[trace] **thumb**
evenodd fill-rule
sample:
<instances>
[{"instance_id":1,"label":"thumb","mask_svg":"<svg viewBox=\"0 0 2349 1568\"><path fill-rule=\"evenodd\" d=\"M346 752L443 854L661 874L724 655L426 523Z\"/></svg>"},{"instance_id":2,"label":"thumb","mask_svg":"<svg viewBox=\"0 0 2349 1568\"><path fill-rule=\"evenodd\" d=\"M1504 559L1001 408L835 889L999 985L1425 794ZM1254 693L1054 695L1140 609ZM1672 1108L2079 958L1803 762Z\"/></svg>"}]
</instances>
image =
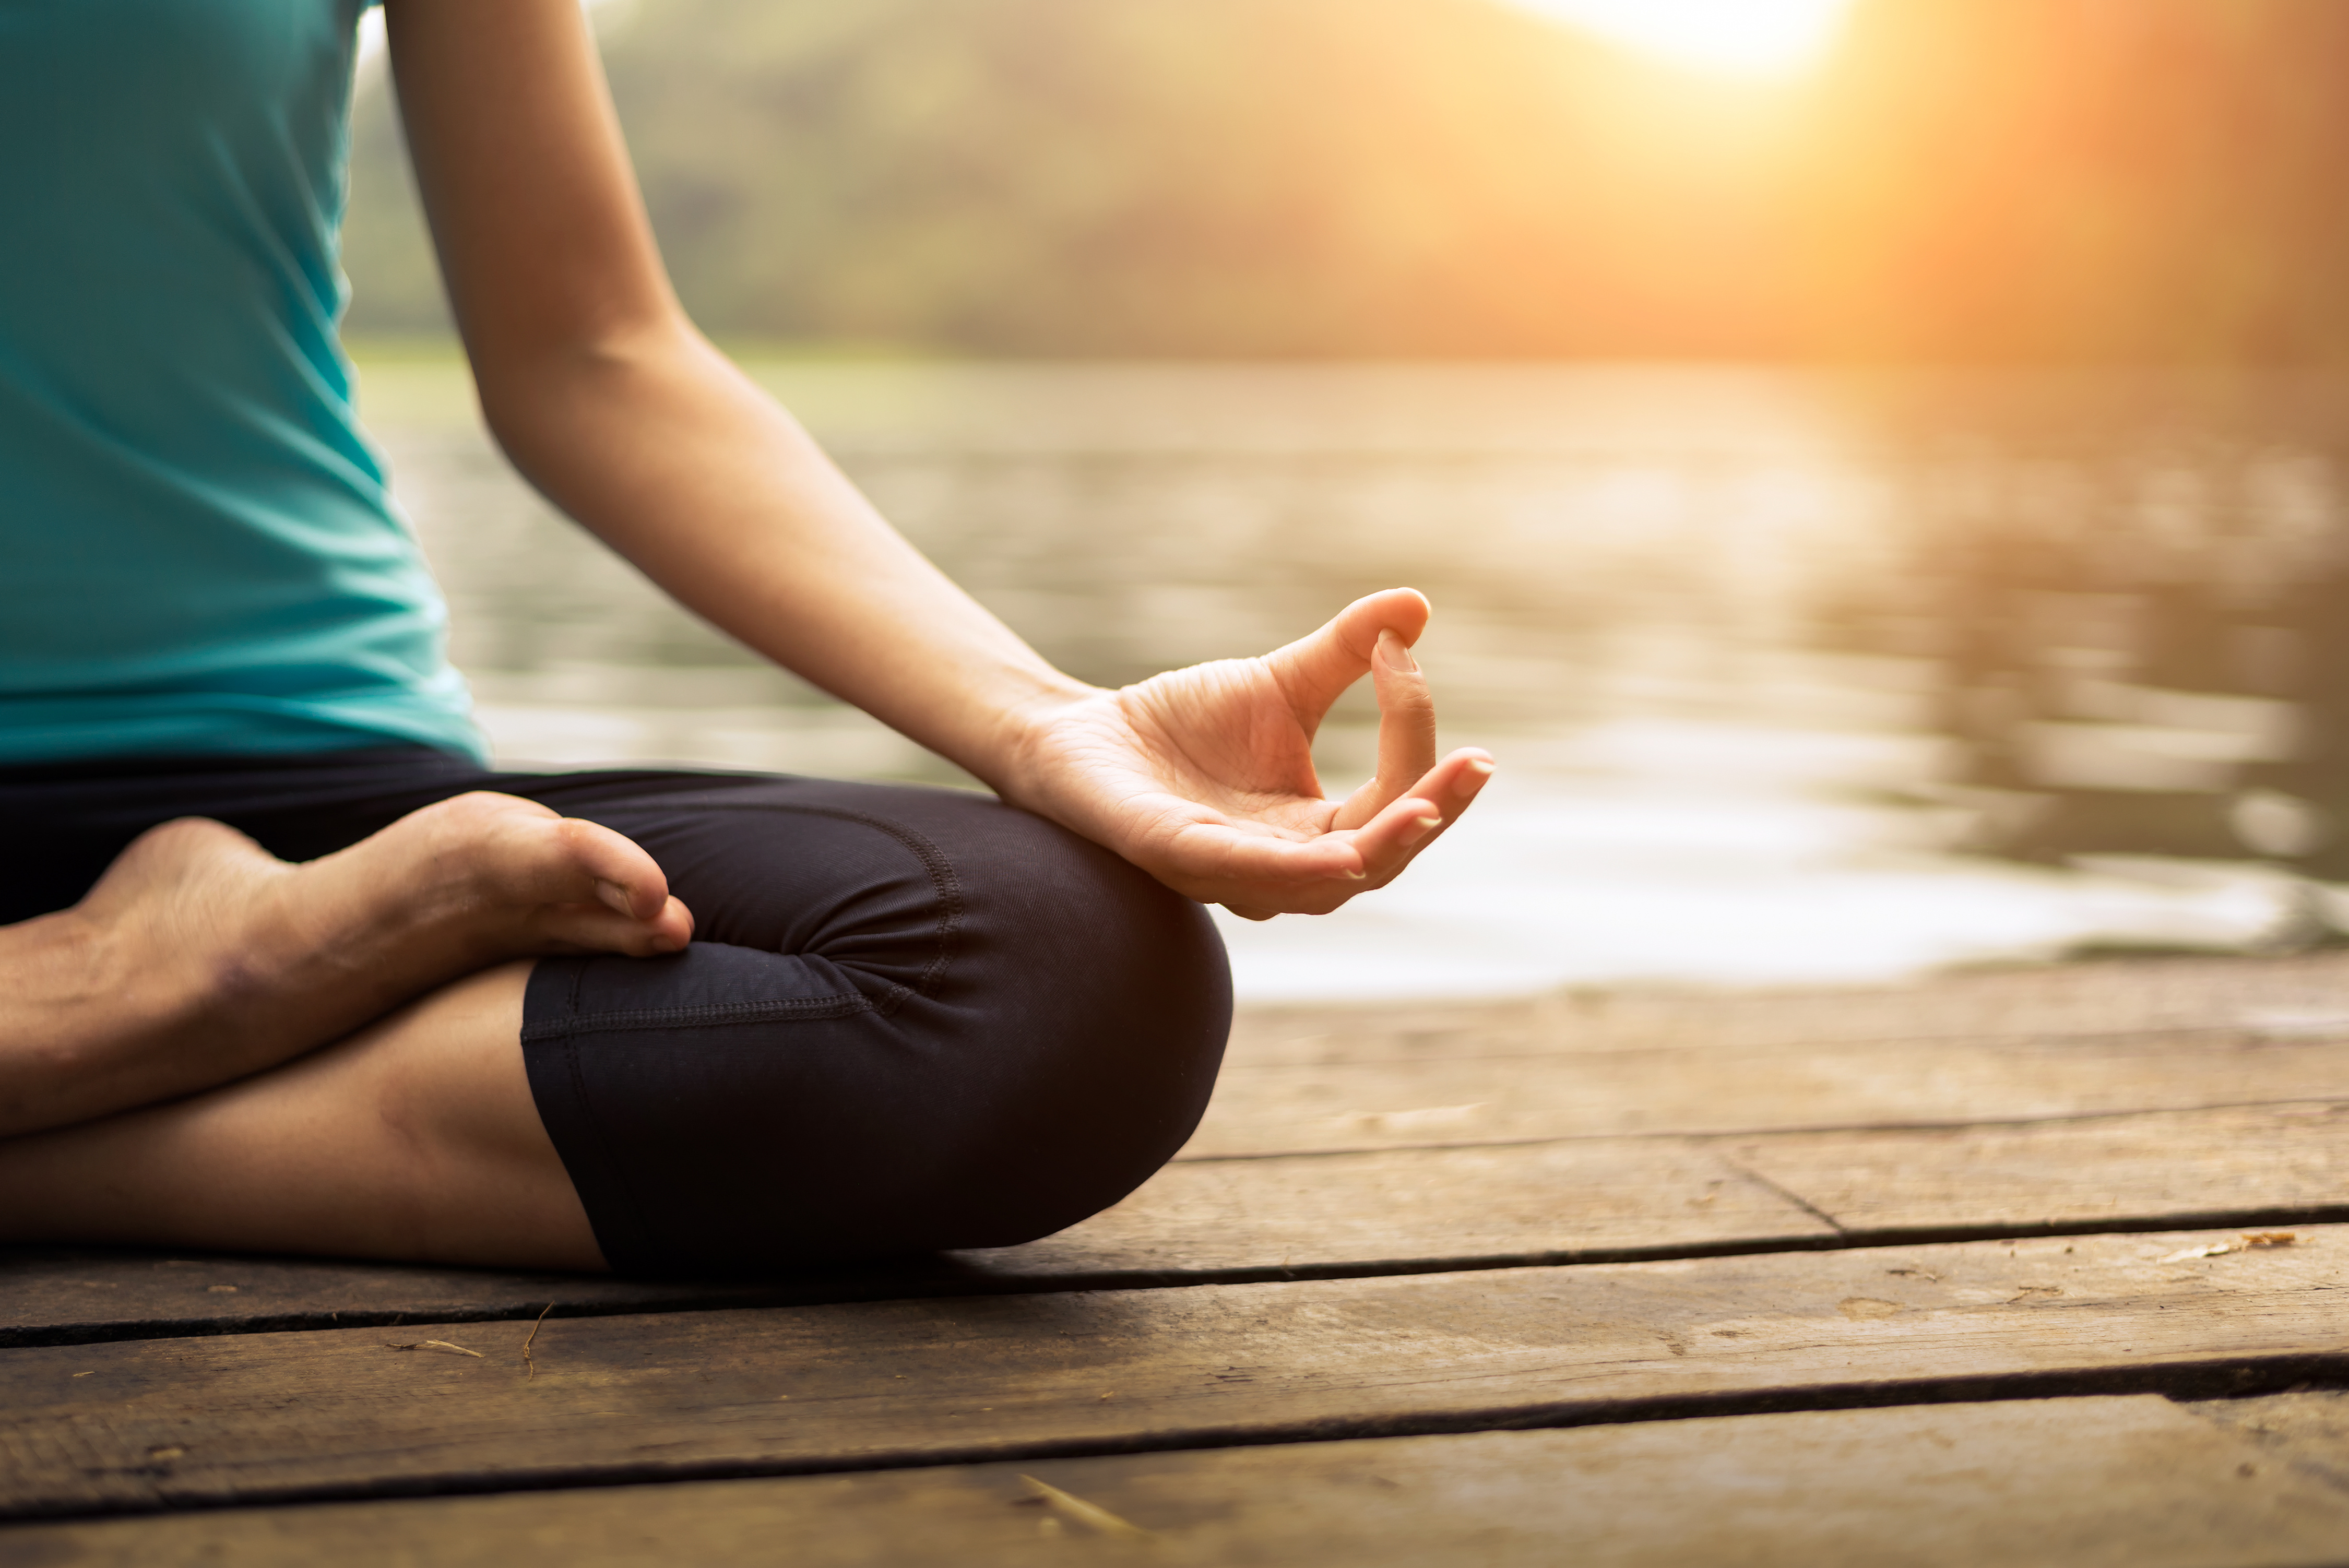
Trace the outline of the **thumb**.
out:
<instances>
[{"instance_id":1,"label":"thumb","mask_svg":"<svg viewBox=\"0 0 2349 1568\"><path fill-rule=\"evenodd\" d=\"M1414 589L1402 588L1382 591L1354 601L1319 629L1269 654L1265 661L1294 714L1309 730L1316 727L1337 697L1371 669L1371 656L1381 630L1393 630L1406 645L1416 641L1430 617L1428 601Z\"/></svg>"}]
</instances>

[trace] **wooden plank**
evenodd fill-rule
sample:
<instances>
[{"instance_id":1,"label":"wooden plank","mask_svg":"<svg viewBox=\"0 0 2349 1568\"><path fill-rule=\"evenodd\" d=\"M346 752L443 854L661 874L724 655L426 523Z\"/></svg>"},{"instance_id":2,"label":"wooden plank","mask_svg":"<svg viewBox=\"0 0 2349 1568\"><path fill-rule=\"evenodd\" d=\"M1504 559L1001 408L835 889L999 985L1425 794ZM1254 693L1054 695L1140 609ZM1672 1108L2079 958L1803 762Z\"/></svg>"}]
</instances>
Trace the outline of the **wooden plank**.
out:
<instances>
[{"instance_id":1,"label":"wooden plank","mask_svg":"<svg viewBox=\"0 0 2349 1568\"><path fill-rule=\"evenodd\" d=\"M1618 1418L1632 1413L1731 1413L1730 1401L1786 1406L1910 1402L1930 1394L2141 1390L2190 1377L2296 1378L2348 1358L2349 1227L2324 1227L2289 1245L2181 1261L2178 1253L2227 1238L2194 1233L1937 1246L1336 1281L550 1320L525 1370L521 1325L403 1328L401 1343L447 1339L474 1351L390 1348L378 1329L26 1348L0 1353L0 1511L12 1515L891 1466Z\"/></svg>"},{"instance_id":2,"label":"wooden plank","mask_svg":"<svg viewBox=\"0 0 2349 1568\"><path fill-rule=\"evenodd\" d=\"M873 1268L820 1270L762 1284L641 1284L587 1276L531 1275L273 1259L163 1259L140 1254L28 1252L0 1255L0 1346L330 1326L338 1312L358 1324L523 1318L554 1303L565 1313L691 1309L731 1303L770 1305L1177 1283L1200 1277L1268 1278L1537 1259L1557 1261L1801 1243L1834 1235L1834 1228L1702 1147L1672 1139L1188 1164L1168 1169L1121 1206L1040 1243Z\"/></svg>"},{"instance_id":3,"label":"wooden plank","mask_svg":"<svg viewBox=\"0 0 2349 1568\"><path fill-rule=\"evenodd\" d=\"M957 1254L974 1269L998 1279L1115 1277L1178 1284L1185 1275L1284 1277L1506 1262L1690 1253L1726 1247L1793 1246L1833 1237L1834 1228L1699 1143L1674 1138L1176 1163L1121 1204L1057 1236L1025 1246Z\"/></svg>"},{"instance_id":4,"label":"wooden plank","mask_svg":"<svg viewBox=\"0 0 2349 1568\"><path fill-rule=\"evenodd\" d=\"M2349 1039L2189 1035L2045 1041L1859 1042L1803 1048L1677 1048L1226 1069L1204 1123L1178 1159L1658 1133L1716 1134L1766 1130L2008 1121L2349 1098Z\"/></svg>"},{"instance_id":5,"label":"wooden plank","mask_svg":"<svg viewBox=\"0 0 2349 1568\"><path fill-rule=\"evenodd\" d=\"M2256 1444L2266 1455L2349 1494L2349 1388L2333 1387L2241 1398L2197 1402L2188 1407L2193 1413Z\"/></svg>"},{"instance_id":6,"label":"wooden plank","mask_svg":"<svg viewBox=\"0 0 2349 1568\"><path fill-rule=\"evenodd\" d=\"M1247 1009L1237 1019L1228 1057L1234 1066L1303 1066L1469 1055L1517 1055L1684 1047L1798 1048L1830 1043L2069 1037L2220 1030L2283 1035L2349 1036L2349 954L2327 952L2285 958L2146 959L2037 966L1941 975L1896 985L1776 990L1573 989L1515 1002Z\"/></svg>"},{"instance_id":7,"label":"wooden plank","mask_svg":"<svg viewBox=\"0 0 2349 1568\"><path fill-rule=\"evenodd\" d=\"M551 1303L566 1314L1258 1279L1675 1255L1812 1244L1922 1233L1982 1233L2339 1218L2349 1200L2349 1105L2319 1102L2255 1109L2163 1113L2010 1127L1789 1134L1712 1140L1658 1138L1177 1163L1118 1207L1047 1241L887 1269L818 1271L766 1284L642 1284L605 1279L268 1260L24 1253L0 1264L0 1346L331 1326L337 1311L356 1324L527 1317Z\"/></svg>"},{"instance_id":8,"label":"wooden plank","mask_svg":"<svg viewBox=\"0 0 2349 1568\"><path fill-rule=\"evenodd\" d=\"M1573 1429L1345 1441L837 1476L195 1513L165 1519L28 1526L0 1533L0 1563L124 1566L218 1560L256 1568L398 1563L467 1568L557 1561L574 1568L667 1563L862 1568L886 1563L1148 1563L1291 1565L1575 1563L1584 1568L1675 1568L1709 1562L1797 1568L1892 1563L1954 1568L2199 1568L2327 1561L2349 1537L2349 1494L2159 1398L2138 1396L1708 1418ZM1081 1506L1054 1502L1021 1479L1030 1473ZM1086 1503L1148 1534L1130 1536L1085 1511Z\"/></svg>"},{"instance_id":9,"label":"wooden plank","mask_svg":"<svg viewBox=\"0 0 2349 1568\"><path fill-rule=\"evenodd\" d=\"M1568 1262L1596 1255L1799 1244L1841 1232L1844 1242L1920 1232L2005 1233L2201 1223L2338 1220L2349 1213L2349 1102L2321 1101L2275 1107L2157 1113L2011 1126L1791 1134L1713 1140L1631 1139L1175 1163L1124 1203L1043 1243L964 1257L1004 1275L1156 1266L1170 1279L1189 1272L1231 1277L1278 1261L1299 1274L1362 1273L1469 1261Z\"/></svg>"},{"instance_id":10,"label":"wooden plank","mask_svg":"<svg viewBox=\"0 0 2349 1568\"><path fill-rule=\"evenodd\" d=\"M455 1321L528 1315L556 1301L572 1310L648 1308L668 1304L707 1304L731 1295L761 1300L755 1287L650 1284L601 1277L419 1267L379 1263L212 1255L176 1257L130 1251L0 1248L0 1346L301 1327L343 1316L352 1324L389 1324L406 1320Z\"/></svg>"},{"instance_id":11,"label":"wooden plank","mask_svg":"<svg viewBox=\"0 0 2349 1568\"><path fill-rule=\"evenodd\" d=\"M2339 1215L2349 1207L2349 1103L2316 1102L2251 1109L2165 1113L2011 1127L1841 1132L1727 1140L1720 1145L1740 1167L1761 1175L1848 1230L1867 1233L1905 1231L2078 1229L2206 1215L2264 1213L2283 1223L2296 1213Z\"/></svg>"},{"instance_id":12,"label":"wooden plank","mask_svg":"<svg viewBox=\"0 0 2349 1568\"><path fill-rule=\"evenodd\" d=\"M1513 1139L1594 1139L1678 1125L1719 1134L1828 1122L2108 1114L2127 1107L2322 1092L2349 1077L2349 1046L2333 1039L2322 989L2349 976L2349 959L2092 965L1941 981L1909 991L1813 993L1789 997L1630 997L1613 1041L1648 1039L1641 1048L1585 1049L1532 1062L1506 1056L1429 1059L1428 1051L1490 1048L1475 1031L1363 1034L1364 1050L1403 1049L1392 1060L1233 1069L1185 1162L1105 1216L1040 1245L914 1267L830 1272L757 1286L669 1284L285 1261L0 1251L0 1344L297 1326L348 1312L363 1322L518 1317L556 1300L568 1311L647 1309L1168 1281L1185 1273L1227 1277L1516 1258L1572 1258L1800 1239L1824 1228L1692 1142L1613 1141L1438 1161L1398 1153L1351 1164L1265 1161L1193 1174L1190 1163L1273 1150L1407 1149ZM1773 1136L1754 1169L1860 1231L2143 1221L2341 1202L2332 1144L2286 1108L2278 1122L2247 1111L2168 1152L2119 1125L2085 1131L1827 1135L1816 1146ZM2060 1042L1860 1040L1806 1047L1794 1030L1897 1023L1900 1010L2041 1023L2085 1018L2092 1001L2138 1023L2240 1013L2256 1000L2262 1031ZM1684 1025L1745 1045L1687 1047ZM2280 1161L2244 1152L2269 1138L2292 1156ZM1387 1011L1384 1023L1427 1023Z\"/></svg>"}]
</instances>

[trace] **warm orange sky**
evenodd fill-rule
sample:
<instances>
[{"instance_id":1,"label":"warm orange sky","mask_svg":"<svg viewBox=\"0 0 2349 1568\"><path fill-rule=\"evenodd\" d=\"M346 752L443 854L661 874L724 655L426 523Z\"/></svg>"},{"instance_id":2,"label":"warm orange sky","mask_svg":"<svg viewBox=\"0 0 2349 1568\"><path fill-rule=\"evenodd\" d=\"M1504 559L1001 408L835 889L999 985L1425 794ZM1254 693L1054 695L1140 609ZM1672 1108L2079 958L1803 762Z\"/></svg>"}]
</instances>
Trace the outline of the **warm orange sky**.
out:
<instances>
[{"instance_id":1,"label":"warm orange sky","mask_svg":"<svg viewBox=\"0 0 2349 1568\"><path fill-rule=\"evenodd\" d=\"M1688 67L1747 77L1779 78L1798 75L1817 63L1830 47L1851 0L1515 0L1525 8L1552 15L1649 54Z\"/></svg>"}]
</instances>

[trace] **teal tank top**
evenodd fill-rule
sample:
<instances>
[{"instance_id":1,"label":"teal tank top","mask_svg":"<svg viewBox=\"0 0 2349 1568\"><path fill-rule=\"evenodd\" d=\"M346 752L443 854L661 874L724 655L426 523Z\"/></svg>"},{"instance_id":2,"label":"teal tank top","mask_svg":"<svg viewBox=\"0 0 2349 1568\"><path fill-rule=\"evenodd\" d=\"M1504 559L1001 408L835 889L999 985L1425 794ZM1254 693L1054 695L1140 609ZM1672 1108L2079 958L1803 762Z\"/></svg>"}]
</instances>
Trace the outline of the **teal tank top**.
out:
<instances>
[{"instance_id":1,"label":"teal tank top","mask_svg":"<svg viewBox=\"0 0 2349 1568\"><path fill-rule=\"evenodd\" d=\"M463 680L445 661L445 605L353 412L353 374L336 336L347 290L337 262L357 22L367 0L0 0L0 767L131 755L303 752L409 742L485 758Z\"/></svg>"}]
</instances>

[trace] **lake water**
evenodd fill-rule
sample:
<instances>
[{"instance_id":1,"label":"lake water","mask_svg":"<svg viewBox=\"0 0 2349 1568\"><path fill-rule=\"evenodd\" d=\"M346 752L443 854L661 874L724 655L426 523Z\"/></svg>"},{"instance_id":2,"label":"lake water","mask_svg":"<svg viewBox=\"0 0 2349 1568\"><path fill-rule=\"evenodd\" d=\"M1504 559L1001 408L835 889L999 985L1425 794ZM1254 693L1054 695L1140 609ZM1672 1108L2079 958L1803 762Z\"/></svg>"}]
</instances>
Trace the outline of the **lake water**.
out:
<instances>
[{"instance_id":1,"label":"lake water","mask_svg":"<svg viewBox=\"0 0 2349 1568\"><path fill-rule=\"evenodd\" d=\"M1452 744L1488 746L1503 767L1480 805L1394 886L1325 919L1226 923L1242 994L1254 1000L1491 995L1632 983L1756 984L1892 979L1930 967L2116 949L2271 950L2327 940L2349 916L2349 853L2332 815L2349 797L2347 618L2349 384L2323 378L2061 375L1846 376L1741 368L1387 366L1080 366L774 362L751 366L918 544L1063 668L1110 684L1198 659L1259 653L1311 627L1360 592L1405 583L1429 593L1437 615L1421 647ZM363 359L366 409L455 610L454 646L502 758L567 764L655 759L872 778L957 779L951 767L743 652L672 604L529 493L480 433L462 369L445 360ZM1319 748L1334 794L1368 769L1367 690L1341 704Z\"/></svg>"}]
</instances>

